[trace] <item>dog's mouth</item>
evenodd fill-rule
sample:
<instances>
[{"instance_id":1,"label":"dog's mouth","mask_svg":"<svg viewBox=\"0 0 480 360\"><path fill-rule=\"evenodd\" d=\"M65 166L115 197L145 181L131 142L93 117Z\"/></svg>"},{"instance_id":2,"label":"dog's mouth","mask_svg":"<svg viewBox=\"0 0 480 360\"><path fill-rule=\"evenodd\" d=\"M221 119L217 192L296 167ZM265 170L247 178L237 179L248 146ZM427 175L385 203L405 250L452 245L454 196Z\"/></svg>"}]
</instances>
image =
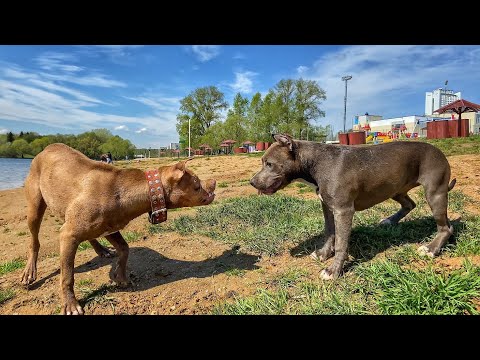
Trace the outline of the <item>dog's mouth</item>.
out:
<instances>
[{"instance_id":1,"label":"dog's mouth","mask_svg":"<svg viewBox=\"0 0 480 360\"><path fill-rule=\"evenodd\" d=\"M203 201L204 204L207 205L209 204L213 201L215 197L215 193L212 191L213 192L208 192L206 197Z\"/></svg>"},{"instance_id":2,"label":"dog's mouth","mask_svg":"<svg viewBox=\"0 0 480 360\"><path fill-rule=\"evenodd\" d=\"M280 180L275 181L272 185L267 188L263 189L258 189L259 194L271 195L273 194L280 189L282 183L282 179L278 179Z\"/></svg>"}]
</instances>

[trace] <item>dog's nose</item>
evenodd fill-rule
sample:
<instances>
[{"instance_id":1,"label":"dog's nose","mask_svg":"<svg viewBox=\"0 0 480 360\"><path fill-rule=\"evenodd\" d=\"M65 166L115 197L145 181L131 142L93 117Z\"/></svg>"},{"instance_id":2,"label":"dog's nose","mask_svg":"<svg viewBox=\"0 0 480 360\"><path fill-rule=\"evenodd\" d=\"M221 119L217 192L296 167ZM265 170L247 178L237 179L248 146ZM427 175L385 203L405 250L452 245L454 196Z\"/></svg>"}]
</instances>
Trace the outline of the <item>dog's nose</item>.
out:
<instances>
[{"instance_id":1,"label":"dog's nose","mask_svg":"<svg viewBox=\"0 0 480 360\"><path fill-rule=\"evenodd\" d=\"M253 180L253 177L250 181L250 185L254 187L255 187Z\"/></svg>"}]
</instances>

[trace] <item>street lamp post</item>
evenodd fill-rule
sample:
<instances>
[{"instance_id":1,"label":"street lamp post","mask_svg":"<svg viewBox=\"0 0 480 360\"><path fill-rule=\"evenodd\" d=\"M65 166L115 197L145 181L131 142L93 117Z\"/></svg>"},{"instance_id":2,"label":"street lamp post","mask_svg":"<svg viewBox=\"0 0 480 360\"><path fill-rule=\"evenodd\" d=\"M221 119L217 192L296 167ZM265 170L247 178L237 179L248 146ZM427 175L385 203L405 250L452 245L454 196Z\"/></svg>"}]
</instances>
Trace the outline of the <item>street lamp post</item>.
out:
<instances>
[{"instance_id":1,"label":"street lamp post","mask_svg":"<svg viewBox=\"0 0 480 360\"><path fill-rule=\"evenodd\" d=\"M342 81L345 81L345 89L344 106L344 127L343 131L345 134L346 130L346 113L347 95L347 81L353 78L349 74L348 76L344 76L342 77Z\"/></svg>"},{"instance_id":2,"label":"street lamp post","mask_svg":"<svg viewBox=\"0 0 480 360\"><path fill-rule=\"evenodd\" d=\"M188 152L188 156L190 159L191 143L191 137L190 132L191 128L190 121L190 117L189 120L189 140L188 144L189 143L188 147L189 147Z\"/></svg>"}]
</instances>

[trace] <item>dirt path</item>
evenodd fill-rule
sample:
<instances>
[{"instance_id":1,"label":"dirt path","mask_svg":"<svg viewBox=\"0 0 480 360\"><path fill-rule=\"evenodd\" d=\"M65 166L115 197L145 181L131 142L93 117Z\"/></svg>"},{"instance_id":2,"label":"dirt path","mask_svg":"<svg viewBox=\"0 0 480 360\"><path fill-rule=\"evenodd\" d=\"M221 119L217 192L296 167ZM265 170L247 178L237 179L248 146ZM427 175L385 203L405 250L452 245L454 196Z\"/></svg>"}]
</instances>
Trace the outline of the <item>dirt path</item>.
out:
<instances>
[{"instance_id":1,"label":"dirt path","mask_svg":"<svg viewBox=\"0 0 480 360\"><path fill-rule=\"evenodd\" d=\"M306 269L312 278L317 278L320 267L307 257L293 257L287 252L280 256L259 258L255 255L231 247L201 236L182 237L174 232L149 236L146 230L149 224L146 215L132 221L123 231L138 231L146 236L130 244L129 272L133 285L126 289L111 288L109 277L112 260L98 258L92 249L77 252L75 274L76 292L78 299L88 295L91 299L85 308L88 314L188 314L209 313L216 304L230 298L254 293L256 289L268 287L268 281L278 273L297 266ZM37 280L28 291L19 284L22 268L0 277L0 289L13 289L15 297L0 306L0 314L51 314L59 312L59 251L57 237L62 222L47 210L40 231L41 246ZM216 201L227 198L255 194L256 190L249 185L248 181L261 166L260 157L234 156L224 157L196 158L188 165L202 178L213 177L217 180ZM0 263L26 257L29 240L29 233L26 221L26 203L22 188L0 192ZM480 201L480 155L461 155L449 157L453 177L458 178L455 188ZM170 159L125 163L118 162L115 166L146 168L172 163ZM281 192L305 198L317 198L313 192L299 193L299 188L291 186ZM170 220L195 210L186 209L168 213ZM478 207L470 205L469 211L480 214Z\"/></svg>"}]
</instances>

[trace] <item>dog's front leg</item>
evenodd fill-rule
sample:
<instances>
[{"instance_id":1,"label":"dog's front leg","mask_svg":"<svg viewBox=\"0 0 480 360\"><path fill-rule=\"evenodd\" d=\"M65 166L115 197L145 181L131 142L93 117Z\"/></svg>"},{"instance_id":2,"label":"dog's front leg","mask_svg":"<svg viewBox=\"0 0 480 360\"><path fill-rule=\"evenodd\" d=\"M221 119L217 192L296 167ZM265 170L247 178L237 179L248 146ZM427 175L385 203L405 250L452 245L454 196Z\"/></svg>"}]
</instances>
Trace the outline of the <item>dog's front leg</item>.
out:
<instances>
[{"instance_id":1,"label":"dog's front leg","mask_svg":"<svg viewBox=\"0 0 480 360\"><path fill-rule=\"evenodd\" d=\"M334 255L335 247L335 225L334 216L332 210L321 200L325 223L325 233L324 235L326 240L323 247L319 250L316 250L310 254L312 258L322 260L320 261L325 261Z\"/></svg>"},{"instance_id":2,"label":"dog's front leg","mask_svg":"<svg viewBox=\"0 0 480 360\"><path fill-rule=\"evenodd\" d=\"M335 279L339 277L343 269L344 262L348 257L348 245L351 231L353 216L355 211L353 206L349 207L334 208L333 212L335 225L335 254L333 264L321 272L321 277L326 280Z\"/></svg>"},{"instance_id":3,"label":"dog's front leg","mask_svg":"<svg viewBox=\"0 0 480 360\"><path fill-rule=\"evenodd\" d=\"M75 297L74 290L74 260L77 249L80 242L74 237L65 231L60 234L60 277L62 301L62 314L71 315L81 315L84 313L82 308Z\"/></svg>"}]
</instances>

